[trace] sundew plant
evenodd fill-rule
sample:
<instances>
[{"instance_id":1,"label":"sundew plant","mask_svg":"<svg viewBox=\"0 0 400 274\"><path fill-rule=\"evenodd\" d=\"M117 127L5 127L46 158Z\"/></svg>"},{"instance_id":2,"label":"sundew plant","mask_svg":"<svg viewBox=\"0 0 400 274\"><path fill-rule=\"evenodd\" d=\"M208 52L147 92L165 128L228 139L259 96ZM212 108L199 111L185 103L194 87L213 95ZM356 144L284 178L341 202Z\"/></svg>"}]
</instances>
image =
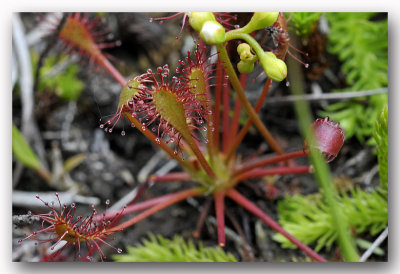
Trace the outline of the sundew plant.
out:
<instances>
[{"instance_id":1,"label":"sundew plant","mask_svg":"<svg viewBox=\"0 0 400 274\"><path fill-rule=\"evenodd\" d=\"M236 217L235 209L262 223L289 242L288 246L298 248L306 260L318 262L334 261L358 261L360 257L349 220L345 217L328 165L336 162L345 143L345 134L339 123L327 117L312 117L309 107L304 100L296 101L292 115L296 122L294 134L298 141L289 146L290 138L279 134L279 130L292 127L277 120L272 128L264 107L275 89L290 91L303 99L304 85L303 73L314 68L310 54L302 49L295 33L311 35L316 32L320 12L307 21L300 15L291 25L291 15L283 12L230 13L226 12L180 12L172 14L154 16L146 14L117 14L113 16L121 30L114 26L114 34L107 14L66 13L41 15L40 25L48 29L31 77L34 83L28 89L35 93L39 83L49 82L58 72L76 63L81 71L87 71L87 79L99 76L121 91L106 108L114 108L113 114L107 116L102 114L102 94L87 81L80 82L79 90L72 90L73 96L42 92L35 97L35 104L43 106L49 114L42 116L41 120L48 120L55 106L69 103L65 118L78 109L89 115L88 102L81 93L82 82L97 108L98 123L85 138L94 134L103 139L112 138L122 145L122 150L130 151L129 139L145 138L155 151L164 151L164 157L175 164L175 168L164 172L147 172L142 184L130 183L131 192L119 201L114 197L107 197L100 205L98 197L86 214L84 206L77 204L86 199L76 197L93 195L90 184L79 183L72 179L80 170L96 161L99 168L96 193L102 192L102 180L110 176L104 169L116 159L103 163L84 149L74 154L74 147L69 144L70 157L57 169L54 159L50 170L46 160L46 146L42 147L42 155L35 155L38 146L29 135L24 119L13 119L13 151L15 159L31 173L39 175L39 188L19 185L23 191L34 191L32 205L23 219L40 224L40 228L25 227L16 240L16 247L35 242L37 261L108 261L112 254L119 261L135 260L180 261L221 261L262 260L252 248L250 236L256 233ZM332 226L337 254L335 259L329 252L320 254L321 246L307 245L282 226L275 215L276 201L284 192L278 185L281 178L302 180L307 174L312 181ZM160 37L170 28L176 31L168 42L182 48L174 63L167 64L148 54L152 62L138 61L149 66L140 72L129 71L118 54L118 47L123 47L127 30L138 33L130 43L143 43L142 48L161 47L156 51L163 52L163 45L155 41L150 43L141 30L143 26L160 29ZM182 237L175 235L173 242L158 236L155 247L149 242L139 248L133 248L124 243L124 238L136 233L144 223L151 223L160 218L164 219L157 226L162 230L171 217L166 217L167 208L180 208L185 211L185 201L191 203L199 214L195 225L187 228L193 232L186 244ZM56 141L58 137L48 130L37 135L51 140L52 159L61 153ZM62 59L48 73L40 72L46 59L56 60L65 53L72 57L68 60ZM75 121L69 119L67 129L63 128L60 139L62 145L78 133L72 130ZM211 219L215 220L213 236L206 238L203 232ZM265 195L261 200L250 193L262 182ZM258 151L248 150L249 138L255 138L258 148L262 143L265 149ZM16 34L22 17L29 21L35 19L16 14L13 22ZM242 246L241 251L233 249L232 234L237 234ZM248 89L255 83L260 87L257 96ZM70 79L72 88L78 87L75 73ZM15 88L24 97L26 86L20 85ZM47 88L57 90L57 78ZM40 132L46 127L40 124L31 127ZM14 44L19 45L24 38L13 37ZM52 198L39 192L56 191ZM71 202L64 202L63 195L72 196ZM193 238L201 241L197 247L192 243ZM134 152L132 161L141 160ZM169 61L175 55L167 50ZM310 230L319 226L309 223ZM123 178L129 178L129 167ZM116 185L113 191L121 193ZM13 193L17 200L20 192ZM17 224L16 229L22 230L21 225ZM123 30L123 24L130 26ZM116 168L115 173L123 172ZM86 147L95 147L93 143Z\"/></svg>"}]
</instances>

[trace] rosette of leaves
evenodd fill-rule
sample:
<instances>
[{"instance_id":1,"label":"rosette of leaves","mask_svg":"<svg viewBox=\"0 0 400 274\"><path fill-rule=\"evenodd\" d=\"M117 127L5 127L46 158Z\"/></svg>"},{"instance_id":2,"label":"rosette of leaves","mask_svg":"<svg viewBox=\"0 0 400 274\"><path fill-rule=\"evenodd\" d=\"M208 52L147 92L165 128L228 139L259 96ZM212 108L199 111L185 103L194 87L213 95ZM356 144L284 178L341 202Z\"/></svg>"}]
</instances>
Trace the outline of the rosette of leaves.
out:
<instances>
[{"instance_id":1,"label":"rosette of leaves","mask_svg":"<svg viewBox=\"0 0 400 274\"><path fill-rule=\"evenodd\" d=\"M127 254L114 255L113 259L118 262L237 262L236 258L231 253L225 253L223 249L219 247L211 248L213 247L203 247L201 241L197 246L190 240L186 242L181 236L177 235L171 240L158 235L149 234L148 239L142 241L144 243L133 247L127 246Z\"/></svg>"},{"instance_id":2,"label":"rosette of leaves","mask_svg":"<svg viewBox=\"0 0 400 274\"><path fill-rule=\"evenodd\" d=\"M336 54L342 63L341 70L346 76L346 81L349 87L343 90L335 90L335 92L346 91L359 91L376 89L387 87L388 83L388 23L386 14L368 13L326 13L325 15L330 25L330 31L328 36L329 44L328 52ZM345 102L342 102L330 105L322 115L328 116L337 121L339 121L346 133L346 139L355 136L362 142L367 141L369 145L374 145L374 140L373 135L375 121L378 117L382 108L387 104L388 100L387 94L381 94L364 98L360 98Z\"/></svg>"}]
</instances>

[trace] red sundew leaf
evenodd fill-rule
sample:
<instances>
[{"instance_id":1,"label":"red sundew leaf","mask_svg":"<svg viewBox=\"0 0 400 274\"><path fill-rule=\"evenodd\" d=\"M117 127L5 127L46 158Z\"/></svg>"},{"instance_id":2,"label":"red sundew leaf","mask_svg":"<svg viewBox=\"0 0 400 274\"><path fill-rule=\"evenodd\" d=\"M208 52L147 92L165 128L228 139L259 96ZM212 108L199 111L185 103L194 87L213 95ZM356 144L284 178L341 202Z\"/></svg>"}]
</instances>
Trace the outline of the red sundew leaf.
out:
<instances>
[{"instance_id":1,"label":"red sundew leaf","mask_svg":"<svg viewBox=\"0 0 400 274\"><path fill-rule=\"evenodd\" d=\"M77 259L85 261L88 259L81 256L81 248L84 241L89 252L94 248L100 253L102 260L106 258L100 247L101 244L105 244L121 254L122 250L113 246L106 241L109 236L116 231L111 231L111 226L114 220L105 220L104 217L99 221L95 221L95 218L98 214L96 207L92 204L92 213L88 216L75 216L76 206L73 202L68 209L67 205L62 205L58 194L55 193L58 203L58 210L53 203L44 202L37 194L36 198L40 200L50 209L50 213L40 214L33 214L29 212L33 216L42 219L42 229L33 233L22 239L18 240L19 243L29 239L35 240L39 243L52 242L56 242L49 248L52 252L56 247L60 248L52 254L45 256L44 261L58 260L62 251L70 246L74 246L77 252ZM50 235L50 238L43 238L38 236L41 235ZM113 219L120 217L118 213ZM61 247L63 241L67 242ZM108 208L109 203L107 200L106 204Z\"/></svg>"}]
</instances>

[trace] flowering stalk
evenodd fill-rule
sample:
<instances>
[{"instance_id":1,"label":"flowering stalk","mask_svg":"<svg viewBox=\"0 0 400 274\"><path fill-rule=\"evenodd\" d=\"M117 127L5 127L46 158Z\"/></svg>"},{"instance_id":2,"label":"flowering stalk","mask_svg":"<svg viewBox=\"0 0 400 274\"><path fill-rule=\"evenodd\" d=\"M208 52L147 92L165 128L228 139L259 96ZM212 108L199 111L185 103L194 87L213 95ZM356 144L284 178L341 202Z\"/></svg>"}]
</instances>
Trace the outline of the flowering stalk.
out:
<instances>
[{"instance_id":1,"label":"flowering stalk","mask_svg":"<svg viewBox=\"0 0 400 274\"><path fill-rule=\"evenodd\" d=\"M246 96L234 69L231 63L224 44L220 44L216 46L220 54L219 56L224 66L229 77L230 81L242 103L243 106L256 127L267 141L275 152L279 154L283 154L283 151L267 129L262 122L248 100Z\"/></svg>"},{"instance_id":2,"label":"flowering stalk","mask_svg":"<svg viewBox=\"0 0 400 274\"><path fill-rule=\"evenodd\" d=\"M337 193L332 180L330 171L321 154L316 145L315 148L311 147L310 154L312 163L315 169L314 173L330 210L334 225L338 234L338 242L341 250L346 261L355 262L359 260L359 256L349 227L345 220L343 213L336 199ZM304 99L295 102L295 108L299 121L301 131L304 137L308 135L308 144L315 144L318 136L314 135L313 131L310 131L309 122L311 119L311 115L309 107ZM290 86L291 92L295 95L302 95L304 92L302 76L299 64L289 59L288 62L290 81L294 84ZM326 141L328 139L324 138L322 139Z\"/></svg>"}]
</instances>

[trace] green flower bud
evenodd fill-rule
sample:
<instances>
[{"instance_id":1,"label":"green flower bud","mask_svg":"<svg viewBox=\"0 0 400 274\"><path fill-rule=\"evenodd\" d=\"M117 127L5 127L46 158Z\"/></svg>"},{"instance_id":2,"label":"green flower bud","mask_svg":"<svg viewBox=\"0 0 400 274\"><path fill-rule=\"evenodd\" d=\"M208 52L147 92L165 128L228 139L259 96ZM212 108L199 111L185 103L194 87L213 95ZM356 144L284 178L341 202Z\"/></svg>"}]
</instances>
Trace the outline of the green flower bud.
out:
<instances>
[{"instance_id":1,"label":"green flower bud","mask_svg":"<svg viewBox=\"0 0 400 274\"><path fill-rule=\"evenodd\" d=\"M252 17L250 21L247 25L242 28L242 31L246 33L250 33L256 30L266 28L272 25L277 19L279 15L279 12L255 12Z\"/></svg>"},{"instance_id":2,"label":"green flower bud","mask_svg":"<svg viewBox=\"0 0 400 274\"><path fill-rule=\"evenodd\" d=\"M250 62L240 61L237 65L238 71L241 73L248 74L252 72L254 68L254 62Z\"/></svg>"},{"instance_id":3,"label":"green flower bud","mask_svg":"<svg viewBox=\"0 0 400 274\"><path fill-rule=\"evenodd\" d=\"M225 30L223 26L216 21L208 21L203 24L203 25L200 32L200 36L205 43L214 45L215 44L219 44L225 41Z\"/></svg>"},{"instance_id":4,"label":"green flower bud","mask_svg":"<svg viewBox=\"0 0 400 274\"><path fill-rule=\"evenodd\" d=\"M255 62L257 59L256 55L252 54L251 49L251 47L246 43L242 43L237 47L237 51L239 55L241 60L247 62Z\"/></svg>"},{"instance_id":5,"label":"green flower bud","mask_svg":"<svg viewBox=\"0 0 400 274\"><path fill-rule=\"evenodd\" d=\"M261 64L268 77L275 81L281 81L286 78L287 74L287 68L286 64L282 60L277 58L272 52L264 52L259 58Z\"/></svg>"},{"instance_id":6,"label":"green flower bud","mask_svg":"<svg viewBox=\"0 0 400 274\"><path fill-rule=\"evenodd\" d=\"M198 32L200 32L205 22L210 21L216 22L216 20L213 13L211 12L189 12L188 15L189 19L189 23L193 29L197 31Z\"/></svg>"},{"instance_id":7,"label":"green flower bud","mask_svg":"<svg viewBox=\"0 0 400 274\"><path fill-rule=\"evenodd\" d=\"M238 45L237 50L237 51L240 56L242 52L246 52L251 50L251 48L249 44L245 43L242 43Z\"/></svg>"},{"instance_id":8,"label":"green flower bud","mask_svg":"<svg viewBox=\"0 0 400 274\"><path fill-rule=\"evenodd\" d=\"M252 57L254 55L251 52L251 48L248 44L244 43L243 43L238 46L237 51L239 55L241 60L246 61Z\"/></svg>"}]
</instances>

